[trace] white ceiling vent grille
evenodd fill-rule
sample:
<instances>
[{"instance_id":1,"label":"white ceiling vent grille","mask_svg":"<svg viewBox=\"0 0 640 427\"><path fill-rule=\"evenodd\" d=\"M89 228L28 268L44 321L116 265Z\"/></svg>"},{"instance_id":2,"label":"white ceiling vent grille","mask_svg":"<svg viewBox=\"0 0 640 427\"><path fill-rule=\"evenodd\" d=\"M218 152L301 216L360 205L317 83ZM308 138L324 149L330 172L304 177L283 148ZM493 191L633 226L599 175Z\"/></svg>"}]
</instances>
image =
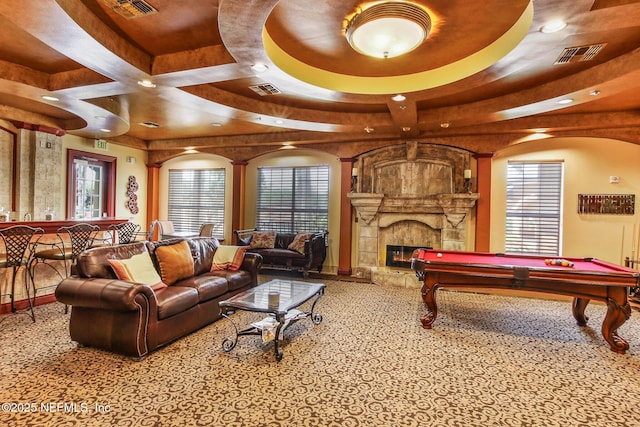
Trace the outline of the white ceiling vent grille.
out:
<instances>
[{"instance_id":1,"label":"white ceiling vent grille","mask_svg":"<svg viewBox=\"0 0 640 427\"><path fill-rule=\"evenodd\" d=\"M102 2L108 6L112 10L127 19L131 19L149 15L159 12L155 8L146 2L141 0L102 0Z\"/></svg>"},{"instance_id":2,"label":"white ceiling vent grille","mask_svg":"<svg viewBox=\"0 0 640 427\"><path fill-rule=\"evenodd\" d=\"M140 125L143 126L150 128L156 128L160 127L160 125L154 122L148 121L144 122L137 123Z\"/></svg>"},{"instance_id":3,"label":"white ceiling vent grille","mask_svg":"<svg viewBox=\"0 0 640 427\"><path fill-rule=\"evenodd\" d=\"M268 83L265 84L248 86L250 89L256 93L261 96L274 95L279 94L282 92L280 90L273 85Z\"/></svg>"},{"instance_id":4,"label":"white ceiling vent grille","mask_svg":"<svg viewBox=\"0 0 640 427\"><path fill-rule=\"evenodd\" d=\"M566 47L553 64L562 64L592 60L606 45L606 43L591 45L567 48Z\"/></svg>"}]
</instances>

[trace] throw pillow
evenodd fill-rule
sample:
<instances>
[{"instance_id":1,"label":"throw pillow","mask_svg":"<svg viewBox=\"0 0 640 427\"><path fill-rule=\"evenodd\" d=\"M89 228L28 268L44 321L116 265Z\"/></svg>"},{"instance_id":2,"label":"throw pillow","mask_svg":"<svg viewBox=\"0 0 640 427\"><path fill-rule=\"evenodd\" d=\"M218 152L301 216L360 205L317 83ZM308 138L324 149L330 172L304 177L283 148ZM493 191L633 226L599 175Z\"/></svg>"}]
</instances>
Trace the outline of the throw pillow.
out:
<instances>
[{"instance_id":1,"label":"throw pillow","mask_svg":"<svg viewBox=\"0 0 640 427\"><path fill-rule=\"evenodd\" d=\"M155 255L159 265L161 280L168 285L171 285L182 279L188 278L194 276L194 260L187 242L182 240L180 243L170 245L158 246L155 250Z\"/></svg>"},{"instance_id":2,"label":"throw pillow","mask_svg":"<svg viewBox=\"0 0 640 427\"><path fill-rule=\"evenodd\" d=\"M167 286L161 279L154 267L148 252L144 252L134 255L128 259L119 260L115 259L107 259L117 277L120 281L121 280L144 284L149 286L156 291Z\"/></svg>"},{"instance_id":3,"label":"throw pillow","mask_svg":"<svg viewBox=\"0 0 640 427\"><path fill-rule=\"evenodd\" d=\"M227 270L231 270L233 271L238 270L244 259L244 255L247 248L246 246L240 246L220 245L216 250L213 257L211 271Z\"/></svg>"},{"instance_id":4,"label":"throw pillow","mask_svg":"<svg viewBox=\"0 0 640 427\"><path fill-rule=\"evenodd\" d=\"M310 239L313 233L297 233L292 242L288 245L288 249L293 250L304 255L305 253L305 241Z\"/></svg>"},{"instance_id":5,"label":"throw pillow","mask_svg":"<svg viewBox=\"0 0 640 427\"><path fill-rule=\"evenodd\" d=\"M276 236L276 231L266 231L262 232L258 231L254 231L252 237L250 244L250 248L258 249L259 248L274 248L275 244Z\"/></svg>"}]
</instances>

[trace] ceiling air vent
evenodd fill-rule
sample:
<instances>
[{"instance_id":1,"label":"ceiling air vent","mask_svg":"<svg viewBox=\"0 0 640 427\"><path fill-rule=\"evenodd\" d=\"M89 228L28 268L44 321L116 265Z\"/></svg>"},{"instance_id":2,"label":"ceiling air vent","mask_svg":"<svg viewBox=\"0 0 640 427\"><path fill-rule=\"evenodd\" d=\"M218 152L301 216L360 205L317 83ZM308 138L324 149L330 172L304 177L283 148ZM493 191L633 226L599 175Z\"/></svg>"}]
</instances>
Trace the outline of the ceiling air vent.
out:
<instances>
[{"instance_id":1,"label":"ceiling air vent","mask_svg":"<svg viewBox=\"0 0 640 427\"><path fill-rule=\"evenodd\" d=\"M131 19L149 15L159 12L155 8L146 2L141 0L102 0L102 2L108 6L112 10L127 19Z\"/></svg>"},{"instance_id":2,"label":"ceiling air vent","mask_svg":"<svg viewBox=\"0 0 640 427\"><path fill-rule=\"evenodd\" d=\"M282 92L280 90L271 84L267 83L266 84L256 85L249 86L250 89L256 93L261 96L274 95L279 94Z\"/></svg>"},{"instance_id":3,"label":"ceiling air vent","mask_svg":"<svg viewBox=\"0 0 640 427\"><path fill-rule=\"evenodd\" d=\"M154 122L148 121L144 122L137 123L140 125L143 126L150 128L156 128L160 127L160 125Z\"/></svg>"},{"instance_id":4,"label":"ceiling air vent","mask_svg":"<svg viewBox=\"0 0 640 427\"><path fill-rule=\"evenodd\" d=\"M591 45L567 48L566 47L553 64L562 64L592 60L606 45L606 43Z\"/></svg>"}]
</instances>

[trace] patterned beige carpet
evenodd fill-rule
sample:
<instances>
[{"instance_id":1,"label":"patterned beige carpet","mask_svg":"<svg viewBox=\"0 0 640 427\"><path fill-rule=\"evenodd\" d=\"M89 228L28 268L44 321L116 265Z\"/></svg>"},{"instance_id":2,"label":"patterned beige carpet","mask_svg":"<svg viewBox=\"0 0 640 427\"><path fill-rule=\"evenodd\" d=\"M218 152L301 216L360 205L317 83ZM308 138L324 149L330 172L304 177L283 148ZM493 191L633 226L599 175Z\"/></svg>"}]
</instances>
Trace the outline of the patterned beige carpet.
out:
<instances>
[{"instance_id":1,"label":"patterned beige carpet","mask_svg":"<svg viewBox=\"0 0 640 427\"><path fill-rule=\"evenodd\" d=\"M599 305L588 306L590 328L577 327L567 302L464 293L441 290L438 294L440 313L432 331L423 330L419 322L422 306L418 290L327 280L327 294L316 306L325 319L318 326L305 319L287 330L282 362L275 362L272 345L263 346L259 337L241 337L236 349L225 354L220 342L234 331L230 323L224 319L152 354L141 363L94 349L79 349L68 339L67 318L60 304L37 307L38 322L33 325L27 315L12 315L0 324L0 401L13 404L1 406L0 425L17 426L503 426L640 426L640 325L637 311L619 331L632 345L626 356L612 353L598 331L606 307ZM235 319L244 323L259 319L253 313L237 313Z\"/></svg>"}]
</instances>

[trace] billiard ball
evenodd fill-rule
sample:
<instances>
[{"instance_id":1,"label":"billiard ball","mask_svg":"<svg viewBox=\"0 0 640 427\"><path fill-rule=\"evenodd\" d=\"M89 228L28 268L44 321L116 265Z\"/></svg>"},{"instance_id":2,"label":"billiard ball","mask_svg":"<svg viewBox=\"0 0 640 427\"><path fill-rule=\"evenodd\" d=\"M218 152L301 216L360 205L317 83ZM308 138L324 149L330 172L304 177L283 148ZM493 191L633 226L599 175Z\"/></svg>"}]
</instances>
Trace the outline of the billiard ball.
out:
<instances>
[{"instance_id":1,"label":"billiard ball","mask_svg":"<svg viewBox=\"0 0 640 427\"><path fill-rule=\"evenodd\" d=\"M437 257L442 257L442 253L437 253Z\"/></svg>"}]
</instances>

